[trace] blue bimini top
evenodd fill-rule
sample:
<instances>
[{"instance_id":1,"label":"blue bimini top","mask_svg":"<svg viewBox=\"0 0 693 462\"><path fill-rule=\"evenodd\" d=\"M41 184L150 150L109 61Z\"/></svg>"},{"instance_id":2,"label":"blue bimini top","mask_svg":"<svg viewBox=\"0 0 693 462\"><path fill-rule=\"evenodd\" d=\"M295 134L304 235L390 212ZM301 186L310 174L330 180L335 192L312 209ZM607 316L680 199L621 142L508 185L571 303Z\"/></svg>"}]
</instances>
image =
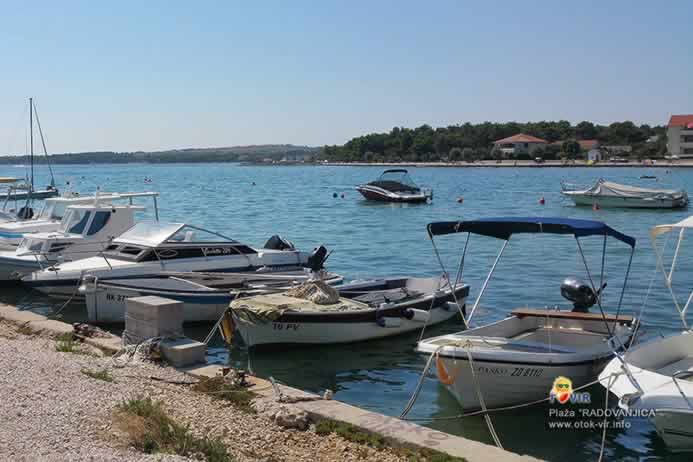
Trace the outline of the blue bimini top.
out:
<instances>
[{"instance_id":1,"label":"blue bimini top","mask_svg":"<svg viewBox=\"0 0 693 462\"><path fill-rule=\"evenodd\" d=\"M467 221L458 221L436 222L428 224L427 229L430 237L455 233L465 232L508 240L512 234L523 233L571 234L577 237L591 236L595 235L610 236L625 243L634 249L636 238L620 233L602 222L593 220L575 219L556 217L499 217Z\"/></svg>"}]
</instances>

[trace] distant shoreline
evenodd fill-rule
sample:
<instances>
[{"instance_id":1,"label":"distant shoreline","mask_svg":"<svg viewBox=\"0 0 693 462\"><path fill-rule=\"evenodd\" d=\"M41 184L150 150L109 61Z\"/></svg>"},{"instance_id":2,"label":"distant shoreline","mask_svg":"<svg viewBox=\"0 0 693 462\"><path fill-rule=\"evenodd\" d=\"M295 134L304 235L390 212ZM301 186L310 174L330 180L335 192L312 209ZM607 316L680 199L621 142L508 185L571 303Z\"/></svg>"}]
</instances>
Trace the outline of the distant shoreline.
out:
<instances>
[{"instance_id":1,"label":"distant shoreline","mask_svg":"<svg viewBox=\"0 0 693 462\"><path fill-rule=\"evenodd\" d=\"M537 163L531 160L515 161L505 160L501 162L491 161L480 161L472 163L462 162L399 162L395 163L377 162L370 163L362 162L327 162L319 163L316 165L333 166L359 166L388 167L392 168L399 167L438 167L461 168L574 168L578 167L585 168L600 168L604 167L615 168L664 168L668 169L675 168L693 168L693 159L686 159L671 163L664 161L660 161L655 164L630 163L626 162L613 163L603 162L592 164L588 164L585 160L580 160L566 164L559 161L546 161L542 163Z\"/></svg>"}]
</instances>

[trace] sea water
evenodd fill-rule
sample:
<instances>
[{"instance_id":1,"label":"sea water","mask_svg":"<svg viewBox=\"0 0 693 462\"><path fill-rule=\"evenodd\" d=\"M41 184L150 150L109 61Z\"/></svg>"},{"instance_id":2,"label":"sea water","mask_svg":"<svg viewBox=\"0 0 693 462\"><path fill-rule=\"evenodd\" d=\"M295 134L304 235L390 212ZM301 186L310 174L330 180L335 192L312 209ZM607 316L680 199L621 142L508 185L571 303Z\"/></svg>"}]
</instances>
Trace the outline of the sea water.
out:
<instances>
[{"instance_id":1,"label":"sea water","mask_svg":"<svg viewBox=\"0 0 693 462\"><path fill-rule=\"evenodd\" d=\"M383 168L369 167L298 166L243 166L236 164L126 164L122 165L61 165L53 167L61 189L70 181L72 189L85 194L100 191L158 191L161 220L194 224L259 247L273 234L279 234L307 251L323 243L332 253L326 266L349 280L393 276L439 276L442 272L425 229L429 222L500 216L553 216L603 220L618 231L637 237L637 246L621 312L636 315L642 310L645 337L676 332L681 326L660 274L655 274L655 260L647 231L654 225L679 221L691 214L689 210L592 209L574 206L560 195L560 181L589 184L601 177L618 182L649 187L684 187L693 193L693 170L658 168L409 168L415 182L434 189L432 204L385 204L365 201L353 186L376 179ZM209 359L251 369L256 373L313 392L335 391L335 399L397 417L412 394L426 359L413 352L421 332L403 336L355 344L248 353L236 348L229 353L218 340ZM560 282L568 276L588 280L573 236L521 235L513 236L473 320L478 325L503 318L516 307L570 306L560 295ZM546 405L493 415L493 423L505 448L549 460L578 461L597 459L601 440L601 431L546 430L550 407ZM483 418L446 419L461 412L451 396L430 373L410 416L426 426L492 443ZM647 419L635 419L629 429L614 429L607 432L606 460L666 459L671 458ZM470 302L476 297L502 242L489 238L472 235L462 278L471 286ZM609 239L606 246L604 303L611 313L616 309L630 252L628 245ZM49 314L63 305L22 289L2 291L2 300ZM467 235L449 235L435 239L446 270L455 275ZM693 248L684 241L683 254L673 281L679 295L686 296L693 287ZM583 249L594 278L600 278L602 238L584 238ZM424 337L461 330L460 320L425 330ZM84 307L70 305L61 314L65 320L77 320L84 316ZM603 405L604 393L600 386L589 389L595 409ZM2 176L22 176L22 168L2 167ZM210 325L190 329L194 336L204 337ZM656 175L658 180L639 180L642 174Z\"/></svg>"}]
</instances>

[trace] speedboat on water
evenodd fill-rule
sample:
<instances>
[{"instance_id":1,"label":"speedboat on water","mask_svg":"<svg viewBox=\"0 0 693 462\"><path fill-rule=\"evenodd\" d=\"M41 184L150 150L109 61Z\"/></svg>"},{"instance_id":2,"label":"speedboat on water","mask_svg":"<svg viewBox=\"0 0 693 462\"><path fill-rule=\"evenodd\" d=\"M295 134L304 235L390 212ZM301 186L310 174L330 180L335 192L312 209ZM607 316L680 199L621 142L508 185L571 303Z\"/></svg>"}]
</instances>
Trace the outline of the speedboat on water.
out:
<instances>
[{"instance_id":1,"label":"speedboat on water","mask_svg":"<svg viewBox=\"0 0 693 462\"><path fill-rule=\"evenodd\" d=\"M693 290L683 305L673 289L673 277L685 232L693 227L693 216L675 224L654 226L650 233L656 255L658 269L664 276L665 285L670 293L684 328L682 332L661 338L657 338L630 348L626 353L612 360L600 375L600 383L619 398L618 405L622 408L638 415L647 416L654 425L658 433L671 451L693 451L693 334L686 320L686 313L693 301ZM657 244L657 236L670 232L677 232L676 243L670 270L665 269L663 261L664 248L660 250Z\"/></svg>"},{"instance_id":2,"label":"speedboat on water","mask_svg":"<svg viewBox=\"0 0 693 462\"><path fill-rule=\"evenodd\" d=\"M331 344L355 342L396 335L421 329L450 319L463 310L469 286L460 282L453 286L445 277L432 278L391 278L360 281L331 288L334 296L321 301L298 293L305 287L304 292L312 295L317 289L311 286L314 282L286 292L236 298L229 306L227 320L232 327L221 330L229 344L234 330L240 335L246 346Z\"/></svg>"},{"instance_id":3,"label":"speedboat on water","mask_svg":"<svg viewBox=\"0 0 693 462\"><path fill-rule=\"evenodd\" d=\"M548 308L516 308L504 319L457 333L425 339L417 344L417 351L429 356L429 365L434 360L439 381L450 391L464 410L489 409L540 400L548 397L557 378L567 378L575 388L594 380L616 350L624 348L631 340L636 322L633 317L620 314L620 301L625 290L629 269L626 273L616 315L606 315L601 300L604 287L604 263L598 281L593 280L589 271L588 283L584 284L570 277L561 284L561 295L573 303L572 309ZM571 234L576 240L581 259L587 271L588 267L579 239L590 236L611 237L631 247L631 259L635 245L635 239L621 233L598 221L543 217L522 218L492 218L469 221L438 222L427 225L430 238L455 233L468 233L460 265L462 271L470 234L492 237L504 241L500 251L465 322L469 326L498 263L512 236L519 233ZM589 308L595 305L599 306L599 313L589 313Z\"/></svg>"},{"instance_id":4,"label":"speedboat on water","mask_svg":"<svg viewBox=\"0 0 693 462\"><path fill-rule=\"evenodd\" d=\"M59 262L68 262L96 255L104 249L112 239L132 227L135 221L135 214L147 210L143 206L131 204L115 205L98 202L94 203L68 206L57 231L26 234L16 248L7 250L0 250L0 281L15 281L27 274L47 268ZM159 193L139 193L139 196L155 196Z\"/></svg>"},{"instance_id":5,"label":"speedboat on water","mask_svg":"<svg viewBox=\"0 0 693 462\"><path fill-rule=\"evenodd\" d=\"M687 206L689 201L686 190L645 188L615 183L600 178L595 184L587 188L579 187L566 183L562 183L561 194L565 197L572 199L577 206L589 206L627 208L682 208Z\"/></svg>"},{"instance_id":6,"label":"speedboat on water","mask_svg":"<svg viewBox=\"0 0 693 462\"><path fill-rule=\"evenodd\" d=\"M62 196L46 199L39 213L28 219L18 219L11 222L0 223L0 248L13 248L18 246L25 235L34 233L58 231L63 217L71 205L85 205L94 204L108 206L114 201L144 197L156 197L157 193L146 192L142 193L102 193L98 192L92 196L82 196L72 193L67 193Z\"/></svg>"},{"instance_id":7,"label":"speedboat on water","mask_svg":"<svg viewBox=\"0 0 693 462\"><path fill-rule=\"evenodd\" d=\"M85 277L78 291L84 298L87 309L88 323L124 323L127 299L142 296L157 296L182 302L183 306L184 321L217 321L235 297L241 294L245 296L285 290L319 276L321 280L330 285L341 283L343 278L336 274L324 272L323 263L327 255L325 248L321 245L312 254L305 266L285 267L279 269L263 268L253 272L192 272L168 273L155 277L119 279L102 279L92 276Z\"/></svg>"},{"instance_id":8,"label":"speedboat on water","mask_svg":"<svg viewBox=\"0 0 693 462\"><path fill-rule=\"evenodd\" d=\"M408 171L404 169L390 169L383 172L379 178L375 181L357 186L356 190L360 192L366 199L370 200L388 202L425 202L433 197L431 188L421 188L415 184L408 174Z\"/></svg>"},{"instance_id":9,"label":"speedboat on water","mask_svg":"<svg viewBox=\"0 0 693 462\"><path fill-rule=\"evenodd\" d=\"M117 279L155 277L169 272L247 272L265 268L273 269L290 268L306 264L309 254L295 249L291 243L274 236L260 249L253 248L221 234L188 224L141 221L108 244L98 255L76 261L57 264L26 276L21 280L27 285L48 295L60 298L74 296L84 276L113 280Z\"/></svg>"}]
</instances>

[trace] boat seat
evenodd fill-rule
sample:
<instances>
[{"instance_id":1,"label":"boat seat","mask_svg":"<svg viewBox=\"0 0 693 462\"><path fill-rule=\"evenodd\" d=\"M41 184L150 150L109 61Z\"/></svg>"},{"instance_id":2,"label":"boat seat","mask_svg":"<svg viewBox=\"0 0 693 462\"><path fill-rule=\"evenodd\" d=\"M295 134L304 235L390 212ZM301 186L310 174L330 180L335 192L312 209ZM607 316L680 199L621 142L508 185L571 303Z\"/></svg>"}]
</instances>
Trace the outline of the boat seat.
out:
<instances>
[{"instance_id":1,"label":"boat seat","mask_svg":"<svg viewBox=\"0 0 693 462\"><path fill-rule=\"evenodd\" d=\"M587 320L595 320L600 321L605 318L608 322L620 322L631 325L634 319L633 316L627 315L619 315L618 317L608 314L602 317L601 313L587 313L567 311L561 311L549 309L518 308L513 310L510 314L519 318L528 317L559 318L562 319Z\"/></svg>"},{"instance_id":2,"label":"boat seat","mask_svg":"<svg viewBox=\"0 0 693 462\"><path fill-rule=\"evenodd\" d=\"M656 370L659 373L668 376L670 376L679 371L693 371L693 357L685 357L669 363L662 367Z\"/></svg>"}]
</instances>

